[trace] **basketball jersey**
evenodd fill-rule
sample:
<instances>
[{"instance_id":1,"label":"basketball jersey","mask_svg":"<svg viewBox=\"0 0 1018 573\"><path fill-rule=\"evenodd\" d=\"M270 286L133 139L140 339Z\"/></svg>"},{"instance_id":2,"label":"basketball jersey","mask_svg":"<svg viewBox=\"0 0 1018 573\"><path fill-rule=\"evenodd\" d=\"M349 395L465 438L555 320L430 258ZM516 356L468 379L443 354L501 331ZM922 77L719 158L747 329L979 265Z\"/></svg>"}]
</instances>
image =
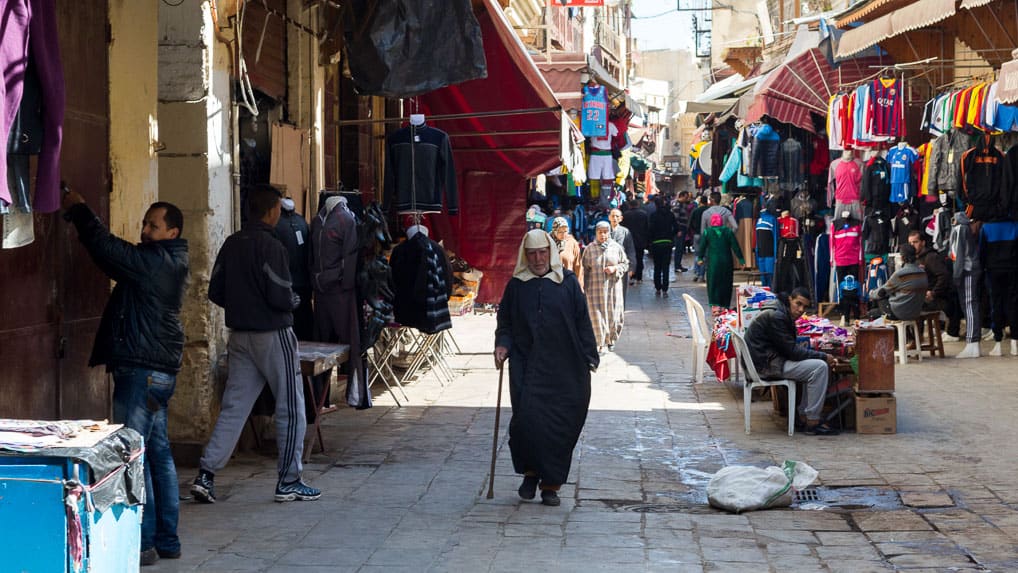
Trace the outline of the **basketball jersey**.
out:
<instances>
[{"instance_id":1,"label":"basketball jersey","mask_svg":"<svg viewBox=\"0 0 1018 573\"><path fill-rule=\"evenodd\" d=\"M598 137L607 135L607 128L608 118L606 88L599 85L594 87L586 86L582 87L581 122L581 132L586 137Z\"/></svg>"},{"instance_id":2,"label":"basketball jersey","mask_svg":"<svg viewBox=\"0 0 1018 573\"><path fill-rule=\"evenodd\" d=\"M873 135L901 138L905 136L902 119L903 114L900 81L896 79L885 79L879 78L873 81L871 88L871 95L873 118Z\"/></svg>"}]
</instances>

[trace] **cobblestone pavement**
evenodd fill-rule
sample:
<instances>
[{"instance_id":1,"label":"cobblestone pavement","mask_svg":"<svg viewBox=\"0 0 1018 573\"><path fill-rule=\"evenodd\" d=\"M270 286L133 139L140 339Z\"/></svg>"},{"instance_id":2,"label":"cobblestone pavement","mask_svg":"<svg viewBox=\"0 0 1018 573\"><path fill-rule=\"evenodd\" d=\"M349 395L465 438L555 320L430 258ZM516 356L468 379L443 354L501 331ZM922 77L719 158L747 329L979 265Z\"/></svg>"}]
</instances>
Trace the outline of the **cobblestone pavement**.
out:
<instances>
[{"instance_id":1,"label":"cobblestone pavement","mask_svg":"<svg viewBox=\"0 0 1018 573\"><path fill-rule=\"evenodd\" d=\"M753 403L753 434L743 433L741 389L736 384L691 383L689 329L681 298L683 291L705 300L705 288L686 277L673 284L670 298L655 298L650 282L630 288L624 336L594 377L591 410L559 508L519 500L507 445L508 393L504 394L494 500L485 499L494 422L497 375L490 356L495 317L481 314L456 319L454 333L464 353L450 359L458 377L444 388L430 374L408 385L409 403L400 408L376 387L376 407L365 411L344 410L323 419L327 451L313 456L305 477L325 492L318 502L274 504L275 460L269 455L239 454L217 478L220 501L213 506L182 501L181 532L185 552L181 560L161 560L151 571L270 571L274 572L399 571L833 571L1018 571L1018 487L1013 415L1016 405L1018 358L929 359L897 368L898 435L789 436L768 402ZM705 502L705 485L713 473L728 464L778 465L785 459L806 461L820 471L820 509L781 509L733 515L710 509ZM179 468L184 494L194 469ZM961 347L948 343L949 356Z\"/></svg>"}]
</instances>

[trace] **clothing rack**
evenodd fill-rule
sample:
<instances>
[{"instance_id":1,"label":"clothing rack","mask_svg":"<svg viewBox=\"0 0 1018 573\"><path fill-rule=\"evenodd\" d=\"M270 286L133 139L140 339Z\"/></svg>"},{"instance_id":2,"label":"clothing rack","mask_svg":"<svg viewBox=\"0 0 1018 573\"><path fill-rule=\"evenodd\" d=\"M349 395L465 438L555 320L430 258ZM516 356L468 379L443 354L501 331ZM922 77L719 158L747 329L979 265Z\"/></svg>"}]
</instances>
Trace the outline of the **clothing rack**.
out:
<instances>
[{"instance_id":1,"label":"clothing rack","mask_svg":"<svg viewBox=\"0 0 1018 573\"><path fill-rule=\"evenodd\" d=\"M490 117L528 115L552 112L562 112L561 105L551 106L552 107L533 108L518 110L508 110L485 112L472 113L444 114L429 116L429 121L436 121ZM341 127L345 126L377 124L380 123L401 123L409 121L409 117L395 117L393 118L376 118L349 120L330 121L328 125Z\"/></svg>"}]
</instances>

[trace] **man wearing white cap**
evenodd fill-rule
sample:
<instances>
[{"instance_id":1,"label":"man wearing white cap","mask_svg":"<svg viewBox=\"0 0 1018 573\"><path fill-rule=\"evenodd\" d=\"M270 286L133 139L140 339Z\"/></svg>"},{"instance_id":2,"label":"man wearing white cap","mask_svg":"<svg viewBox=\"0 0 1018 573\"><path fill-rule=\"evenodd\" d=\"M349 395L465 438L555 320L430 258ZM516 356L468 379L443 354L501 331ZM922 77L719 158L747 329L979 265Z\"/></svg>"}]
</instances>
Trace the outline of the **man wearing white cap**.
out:
<instances>
[{"instance_id":1,"label":"man wearing white cap","mask_svg":"<svg viewBox=\"0 0 1018 573\"><path fill-rule=\"evenodd\" d=\"M544 230L529 230L522 242L513 276L507 284L499 307L494 356L496 368L509 359L510 394L513 414L509 427L509 443L515 471L525 477L517 492L524 500L534 499L539 485L543 505L558 506L561 502L557 492L568 477L573 451L585 421L590 399L590 373L599 366L599 358L585 299L575 274L563 268L551 238Z\"/></svg>"}]
</instances>

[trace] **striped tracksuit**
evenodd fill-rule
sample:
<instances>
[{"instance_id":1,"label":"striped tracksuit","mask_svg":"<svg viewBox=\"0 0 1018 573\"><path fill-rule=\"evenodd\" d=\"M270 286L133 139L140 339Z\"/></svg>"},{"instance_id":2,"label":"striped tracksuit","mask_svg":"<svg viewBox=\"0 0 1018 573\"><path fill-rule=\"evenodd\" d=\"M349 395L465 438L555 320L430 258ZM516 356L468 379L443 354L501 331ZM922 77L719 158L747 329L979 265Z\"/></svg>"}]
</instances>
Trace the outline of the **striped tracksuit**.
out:
<instances>
[{"instance_id":1,"label":"striped tracksuit","mask_svg":"<svg viewBox=\"0 0 1018 573\"><path fill-rule=\"evenodd\" d=\"M231 331L228 347L229 372L220 414L200 462L201 469L214 474L227 464L254 404L263 388L268 385L276 400L275 419L277 434L279 482L291 483L301 478L301 460L306 427L304 396L299 365L297 339L292 329L292 311L300 304L291 287L287 255L285 249L275 236L273 228L262 222L250 222L227 239L217 257L210 280L208 297L213 303L224 308L226 325Z\"/></svg>"}]
</instances>

